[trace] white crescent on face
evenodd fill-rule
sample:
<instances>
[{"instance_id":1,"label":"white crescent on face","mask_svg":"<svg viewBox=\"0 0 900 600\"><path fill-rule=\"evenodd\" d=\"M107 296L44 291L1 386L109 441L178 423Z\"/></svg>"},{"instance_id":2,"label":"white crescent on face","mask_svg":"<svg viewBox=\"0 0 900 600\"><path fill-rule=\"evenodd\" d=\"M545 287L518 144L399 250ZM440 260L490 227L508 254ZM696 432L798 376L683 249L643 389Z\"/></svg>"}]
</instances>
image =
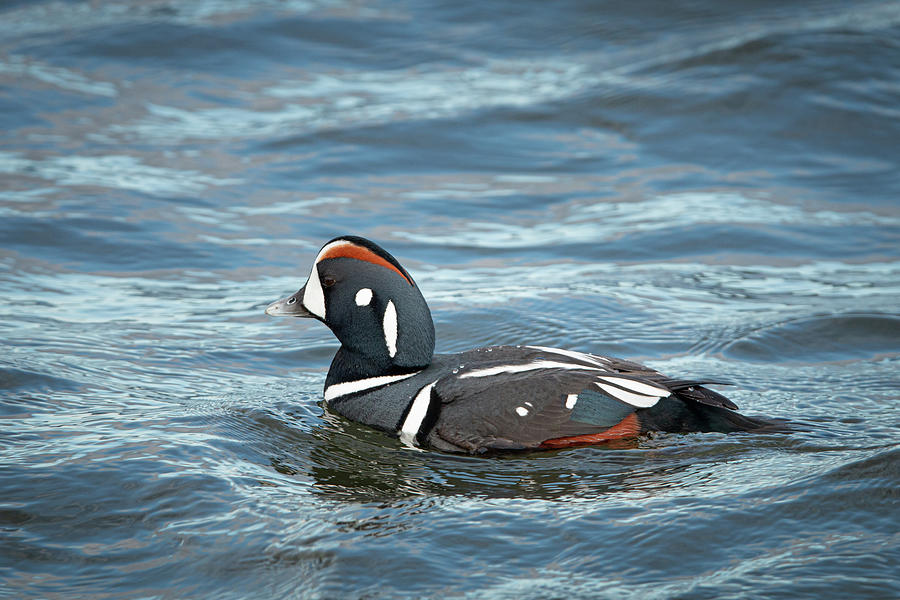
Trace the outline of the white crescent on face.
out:
<instances>
[{"instance_id":1,"label":"white crescent on face","mask_svg":"<svg viewBox=\"0 0 900 600\"><path fill-rule=\"evenodd\" d=\"M305 287L304 295L302 301L305 308L311 313L319 317L324 321L326 317L326 311L324 294L318 274L317 267L317 263L314 263L308 280Z\"/></svg>"},{"instance_id":2,"label":"white crescent on face","mask_svg":"<svg viewBox=\"0 0 900 600\"><path fill-rule=\"evenodd\" d=\"M384 267L404 278L410 285L414 285L411 279L395 265L371 250L347 240L337 240L325 245L316 256L306 287L302 301L303 305L309 312L326 321L326 309L324 295L317 269L317 264L324 260L334 258L353 258ZM359 304L365 300L365 293L362 289L356 296L356 302L360 307L367 303ZM386 341L390 339L386 329ZM394 345L396 342L396 334L394 334ZM393 321L396 324L396 313ZM389 349L393 346L388 342ZM395 349L391 356L395 354Z\"/></svg>"},{"instance_id":3,"label":"white crescent on face","mask_svg":"<svg viewBox=\"0 0 900 600\"><path fill-rule=\"evenodd\" d=\"M304 306L308 311L324 320L326 319L326 309L325 305L324 294L317 269L318 263L329 253L341 247L353 245L346 241L340 240L326 245L321 249L314 260L310 275L307 283L302 301Z\"/></svg>"}]
</instances>

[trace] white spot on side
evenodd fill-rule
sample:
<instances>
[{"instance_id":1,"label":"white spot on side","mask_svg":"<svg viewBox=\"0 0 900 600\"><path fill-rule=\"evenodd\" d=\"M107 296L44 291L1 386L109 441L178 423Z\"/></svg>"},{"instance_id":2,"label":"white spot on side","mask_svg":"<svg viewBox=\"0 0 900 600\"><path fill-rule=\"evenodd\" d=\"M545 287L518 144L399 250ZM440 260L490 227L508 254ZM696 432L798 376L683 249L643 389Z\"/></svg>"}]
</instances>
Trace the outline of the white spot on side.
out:
<instances>
[{"instance_id":1,"label":"white spot on side","mask_svg":"<svg viewBox=\"0 0 900 600\"><path fill-rule=\"evenodd\" d=\"M373 294L371 289L367 288L361 288L357 293L355 297L355 301L356 305L361 307L369 305L371 301Z\"/></svg>"},{"instance_id":2,"label":"white spot on side","mask_svg":"<svg viewBox=\"0 0 900 600\"><path fill-rule=\"evenodd\" d=\"M603 369L569 363L563 363L551 361L534 361L536 362L516 365L503 365L479 370L475 370L464 373L459 376L460 378L481 377L485 377L505 373L513 373L533 370L553 368L571 370L600 371L605 369Z\"/></svg>"},{"instance_id":3,"label":"white spot on side","mask_svg":"<svg viewBox=\"0 0 900 600\"><path fill-rule=\"evenodd\" d=\"M432 389L437 382L435 381L422 388L418 393L413 401L407 416L402 425L399 434L401 441L407 445L414 446L415 438L418 433L427 412L431 399L431 395Z\"/></svg>"},{"instance_id":4,"label":"white spot on side","mask_svg":"<svg viewBox=\"0 0 900 600\"><path fill-rule=\"evenodd\" d=\"M539 350L545 352L566 356L573 359L591 363L600 366L606 367L609 362L607 358L568 350L539 346L528 346L529 348Z\"/></svg>"},{"instance_id":5,"label":"white spot on side","mask_svg":"<svg viewBox=\"0 0 900 600\"><path fill-rule=\"evenodd\" d=\"M528 409L522 406L520 406L515 409L517 414L522 417L526 417L529 413Z\"/></svg>"},{"instance_id":6,"label":"white spot on side","mask_svg":"<svg viewBox=\"0 0 900 600\"><path fill-rule=\"evenodd\" d=\"M565 404L566 409L571 410L574 408L577 402L578 398L577 394L571 394L566 397Z\"/></svg>"},{"instance_id":7,"label":"white spot on side","mask_svg":"<svg viewBox=\"0 0 900 600\"><path fill-rule=\"evenodd\" d=\"M359 380L334 384L326 388L324 394L324 398L327 402L345 395L367 390L382 386L411 377L419 372L414 372L408 374L398 375L380 376Z\"/></svg>"},{"instance_id":8,"label":"white spot on side","mask_svg":"<svg viewBox=\"0 0 900 600\"><path fill-rule=\"evenodd\" d=\"M648 396L632 393L613 386L597 382L597 385L604 391L611 396L626 403L639 408L646 408L654 406L659 401L659 396Z\"/></svg>"},{"instance_id":9,"label":"white spot on side","mask_svg":"<svg viewBox=\"0 0 900 600\"><path fill-rule=\"evenodd\" d=\"M383 329L385 341L388 350L389 356L393 358L396 354L397 350L397 337L398 335L396 310L392 301L388 301L383 318Z\"/></svg>"},{"instance_id":10,"label":"white spot on side","mask_svg":"<svg viewBox=\"0 0 900 600\"><path fill-rule=\"evenodd\" d=\"M640 394L661 397L668 397L672 392L664 388L626 378L607 376L600 376L601 379Z\"/></svg>"},{"instance_id":11,"label":"white spot on side","mask_svg":"<svg viewBox=\"0 0 900 600\"><path fill-rule=\"evenodd\" d=\"M319 268L313 263L312 270L309 275L309 279L306 283L306 291L303 292L303 306L310 312L325 321L325 294L322 290L322 282L319 281Z\"/></svg>"}]
</instances>

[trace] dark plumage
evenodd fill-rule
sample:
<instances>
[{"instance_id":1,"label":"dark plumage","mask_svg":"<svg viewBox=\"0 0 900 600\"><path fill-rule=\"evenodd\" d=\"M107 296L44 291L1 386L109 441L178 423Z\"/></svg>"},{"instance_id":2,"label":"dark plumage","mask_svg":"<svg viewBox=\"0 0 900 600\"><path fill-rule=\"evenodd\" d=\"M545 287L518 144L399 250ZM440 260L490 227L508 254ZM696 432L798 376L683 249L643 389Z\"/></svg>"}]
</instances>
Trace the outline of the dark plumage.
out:
<instances>
[{"instance_id":1,"label":"dark plumage","mask_svg":"<svg viewBox=\"0 0 900 600\"><path fill-rule=\"evenodd\" d=\"M430 312L415 282L395 258L370 240L346 235L327 242L316 257L307 283L296 294L270 304L266 314L317 318L328 326L341 343L325 380L325 399L332 410L354 420L399 436L405 443L452 452L482 453L492 451L557 448L633 438L651 431L681 432L702 431L734 432L758 429L771 423L739 415L733 402L703 385L717 382L670 378L648 367L625 360L537 346L495 346L454 354L434 354L434 329Z\"/></svg>"}]
</instances>

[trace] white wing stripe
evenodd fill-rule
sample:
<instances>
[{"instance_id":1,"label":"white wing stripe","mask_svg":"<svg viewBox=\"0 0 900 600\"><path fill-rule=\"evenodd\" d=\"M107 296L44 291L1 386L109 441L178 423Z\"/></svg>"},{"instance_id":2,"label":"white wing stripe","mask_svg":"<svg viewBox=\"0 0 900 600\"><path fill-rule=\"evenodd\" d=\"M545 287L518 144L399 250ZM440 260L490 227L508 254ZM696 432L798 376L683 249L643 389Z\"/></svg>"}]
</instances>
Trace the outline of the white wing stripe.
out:
<instances>
[{"instance_id":1,"label":"white wing stripe","mask_svg":"<svg viewBox=\"0 0 900 600\"><path fill-rule=\"evenodd\" d=\"M574 359L592 363L603 367L607 367L609 361L605 357L595 356L579 352L562 349L539 346L528 346L528 348L539 350L545 352L557 354Z\"/></svg>"},{"instance_id":2,"label":"white wing stripe","mask_svg":"<svg viewBox=\"0 0 900 600\"><path fill-rule=\"evenodd\" d=\"M459 379L477 377L486 377L506 373L514 373L542 369L547 369L554 368L571 370L602 371L606 369L604 369L569 363L565 363L550 361L534 361L536 362L516 365L503 365L495 367L465 372L459 375Z\"/></svg>"},{"instance_id":3,"label":"white wing stripe","mask_svg":"<svg viewBox=\"0 0 900 600\"><path fill-rule=\"evenodd\" d=\"M648 408L654 406L659 400L659 396L649 396L641 395L629 392L613 386L598 382L596 383L601 389L611 396L626 403L639 408Z\"/></svg>"},{"instance_id":4,"label":"white wing stripe","mask_svg":"<svg viewBox=\"0 0 900 600\"><path fill-rule=\"evenodd\" d=\"M419 373L417 372L407 374L388 376L380 376L359 380L334 384L326 388L324 394L324 400L330 401L341 396L366 390L382 386L411 377Z\"/></svg>"},{"instance_id":5,"label":"white wing stripe","mask_svg":"<svg viewBox=\"0 0 900 600\"><path fill-rule=\"evenodd\" d=\"M672 392L664 388L651 385L630 379L618 377L600 376L599 378L607 382L627 389L640 394L659 397L668 397Z\"/></svg>"}]
</instances>

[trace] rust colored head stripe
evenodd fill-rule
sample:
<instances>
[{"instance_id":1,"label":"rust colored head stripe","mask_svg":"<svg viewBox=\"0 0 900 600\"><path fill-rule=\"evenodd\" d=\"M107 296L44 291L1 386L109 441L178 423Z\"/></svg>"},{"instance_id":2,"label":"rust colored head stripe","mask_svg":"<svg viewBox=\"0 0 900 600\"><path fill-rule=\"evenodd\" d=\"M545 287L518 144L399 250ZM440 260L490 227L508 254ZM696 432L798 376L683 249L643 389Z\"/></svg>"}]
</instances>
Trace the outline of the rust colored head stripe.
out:
<instances>
[{"instance_id":1,"label":"rust colored head stripe","mask_svg":"<svg viewBox=\"0 0 900 600\"><path fill-rule=\"evenodd\" d=\"M328 259L339 258L351 258L364 261L390 269L403 277L410 285L414 285L413 281L402 271L396 266L384 258L367 248L348 242L349 243L337 244L331 248L327 249L325 253L320 256L318 262Z\"/></svg>"}]
</instances>

